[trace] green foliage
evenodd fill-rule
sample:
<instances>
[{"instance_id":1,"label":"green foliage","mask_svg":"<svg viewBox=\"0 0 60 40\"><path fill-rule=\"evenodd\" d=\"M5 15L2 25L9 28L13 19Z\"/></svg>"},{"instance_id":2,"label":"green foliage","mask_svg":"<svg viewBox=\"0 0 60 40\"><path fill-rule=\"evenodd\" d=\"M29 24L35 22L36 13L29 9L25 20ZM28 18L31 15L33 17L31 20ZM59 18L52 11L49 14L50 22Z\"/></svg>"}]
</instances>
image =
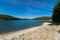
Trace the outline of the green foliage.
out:
<instances>
[{"instance_id":1,"label":"green foliage","mask_svg":"<svg viewBox=\"0 0 60 40\"><path fill-rule=\"evenodd\" d=\"M58 3L60 3L60 0L58 0Z\"/></svg>"},{"instance_id":2,"label":"green foliage","mask_svg":"<svg viewBox=\"0 0 60 40\"><path fill-rule=\"evenodd\" d=\"M20 20L20 18L17 18L9 15L1 14L0 15L0 20Z\"/></svg>"},{"instance_id":3,"label":"green foliage","mask_svg":"<svg viewBox=\"0 0 60 40\"><path fill-rule=\"evenodd\" d=\"M60 23L60 3L59 3L55 6L52 17L52 21L55 22Z\"/></svg>"},{"instance_id":4,"label":"green foliage","mask_svg":"<svg viewBox=\"0 0 60 40\"><path fill-rule=\"evenodd\" d=\"M39 17L32 19L35 20L50 20L52 18L50 17L44 16L46 17Z\"/></svg>"}]
</instances>

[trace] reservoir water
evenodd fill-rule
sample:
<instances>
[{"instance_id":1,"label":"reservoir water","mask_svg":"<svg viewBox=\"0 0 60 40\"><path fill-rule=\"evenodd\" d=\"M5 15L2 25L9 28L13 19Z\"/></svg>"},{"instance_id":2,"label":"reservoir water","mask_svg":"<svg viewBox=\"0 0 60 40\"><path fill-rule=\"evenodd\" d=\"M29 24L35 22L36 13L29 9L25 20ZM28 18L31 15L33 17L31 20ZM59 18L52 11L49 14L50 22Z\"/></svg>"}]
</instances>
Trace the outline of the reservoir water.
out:
<instances>
[{"instance_id":1,"label":"reservoir water","mask_svg":"<svg viewBox=\"0 0 60 40\"><path fill-rule=\"evenodd\" d=\"M0 21L0 32L4 32L13 31L25 29L33 27L40 26L45 22L47 21L35 20L6 20L4 21Z\"/></svg>"}]
</instances>

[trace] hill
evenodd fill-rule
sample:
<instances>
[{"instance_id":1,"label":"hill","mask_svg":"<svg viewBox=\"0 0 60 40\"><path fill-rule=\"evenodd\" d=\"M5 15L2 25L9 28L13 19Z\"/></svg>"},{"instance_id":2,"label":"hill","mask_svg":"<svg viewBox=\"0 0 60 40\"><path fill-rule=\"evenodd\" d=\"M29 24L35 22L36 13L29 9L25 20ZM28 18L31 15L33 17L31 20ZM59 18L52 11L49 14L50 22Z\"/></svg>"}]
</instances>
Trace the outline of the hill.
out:
<instances>
[{"instance_id":1,"label":"hill","mask_svg":"<svg viewBox=\"0 0 60 40\"><path fill-rule=\"evenodd\" d=\"M50 20L51 18L52 17L45 16L43 17L32 18L34 19L32 20Z\"/></svg>"},{"instance_id":2,"label":"hill","mask_svg":"<svg viewBox=\"0 0 60 40\"><path fill-rule=\"evenodd\" d=\"M14 17L9 15L1 14L0 15L0 20L20 20L20 18Z\"/></svg>"}]
</instances>

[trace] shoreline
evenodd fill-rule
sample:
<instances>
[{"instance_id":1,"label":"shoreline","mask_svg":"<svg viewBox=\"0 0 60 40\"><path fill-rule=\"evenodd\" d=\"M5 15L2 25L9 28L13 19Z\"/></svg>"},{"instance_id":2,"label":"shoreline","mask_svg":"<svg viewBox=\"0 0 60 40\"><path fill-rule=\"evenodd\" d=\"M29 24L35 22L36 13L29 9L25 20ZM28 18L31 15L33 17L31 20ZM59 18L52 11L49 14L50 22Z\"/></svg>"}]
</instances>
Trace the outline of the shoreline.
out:
<instances>
[{"instance_id":1,"label":"shoreline","mask_svg":"<svg viewBox=\"0 0 60 40\"><path fill-rule=\"evenodd\" d=\"M26 29L13 32L8 33L3 35L0 35L0 40L52 40L56 38L54 34L56 33L57 29L57 27L56 26L52 26L54 27L47 25L52 23L46 22L45 23L44 22L42 26L39 26Z\"/></svg>"},{"instance_id":2,"label":"shoreline","mask_svg":"<svg viewBox=\"0 0 60 40\"><path fill-rule=\"evenodd\" d=\"M42 26L38 26L38 27L32 27L33 28L23 29L23 30L14 31L14 32L8 32L8 33L2 34L0 35L0 40L2 39L3 40L8 38L8 36L10 36L13 35L11 38L9 37L10 40L12 37L15 36L16 33L16 36L23 35L23 34L29 33L29 32L32 32L38 29L39 27L42 27ZM6 37L7 36L7 37Z\"/></svg>"}]
</instances>

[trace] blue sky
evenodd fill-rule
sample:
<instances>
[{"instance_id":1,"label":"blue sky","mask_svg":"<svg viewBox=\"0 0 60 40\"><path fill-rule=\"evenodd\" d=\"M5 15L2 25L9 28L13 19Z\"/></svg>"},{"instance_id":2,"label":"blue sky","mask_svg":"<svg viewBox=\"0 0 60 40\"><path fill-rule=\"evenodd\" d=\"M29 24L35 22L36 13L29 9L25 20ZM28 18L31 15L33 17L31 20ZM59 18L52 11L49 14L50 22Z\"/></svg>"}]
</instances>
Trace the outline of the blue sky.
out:
<instances>
[{"instance_id":1,"label":"blue sky","mask_svg":"<svg viewBox=\"0 0 60 40\"><path fill-rule=\"evenodd\" d=\"M58 0L0 0L0 14L6 14L18 17L23 18L32 18L44 16L51 16L53 13L53 9L57 1Z\"/></svg>"}]
</instances>

